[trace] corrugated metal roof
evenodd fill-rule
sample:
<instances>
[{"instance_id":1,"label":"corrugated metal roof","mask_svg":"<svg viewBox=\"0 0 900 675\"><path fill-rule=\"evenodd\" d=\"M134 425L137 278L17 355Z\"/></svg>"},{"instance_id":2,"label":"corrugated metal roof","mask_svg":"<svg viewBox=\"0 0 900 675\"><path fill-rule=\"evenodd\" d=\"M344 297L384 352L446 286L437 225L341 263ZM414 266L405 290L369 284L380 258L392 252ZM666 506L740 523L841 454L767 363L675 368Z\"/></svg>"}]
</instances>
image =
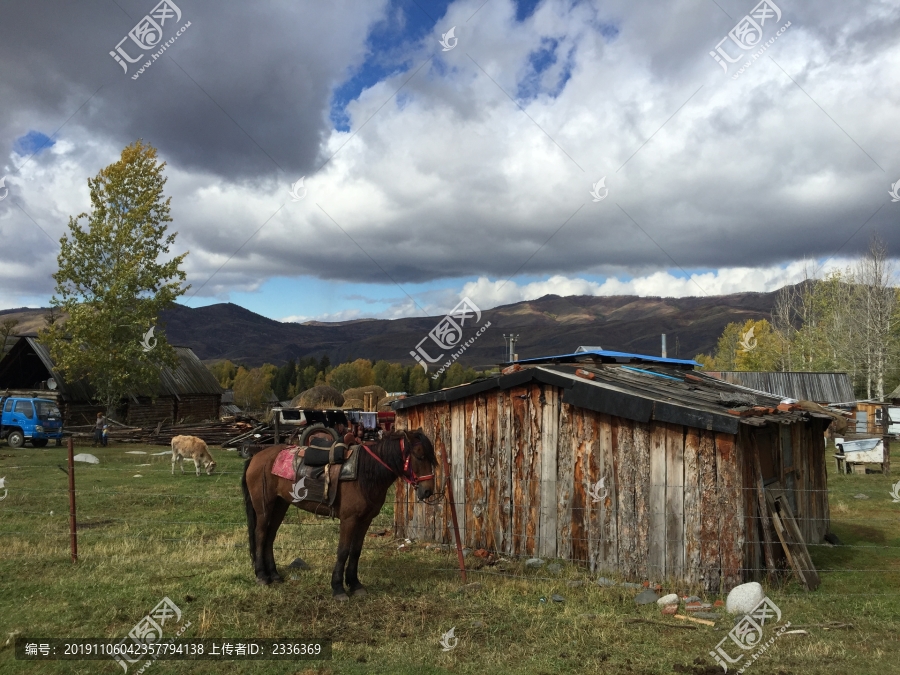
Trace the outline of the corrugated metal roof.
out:
<instances>
[{"instance_id":1,"label":"corrugated metal roof","mask_svg":"<svg viewBox=\"0 0 900 675\"><path fill-rule=\"evenodd\" d=\"M173 347L179 359L179 364L174 371L164 367L160 373L160 383L157 391L144 390L131 392L131 396L142 397L171 396L178 397L188 395L206 394L211 395L221 395L223 390L213 375L202 363L189 347ZM46 347L33 337L22 337L10 352L0 362L15 358L21 358L20 353L28 347L35 353L49 373L56 380L60 393L69 401L86 401L93 400L94 392L87 381L67 382L57 369Z\"/></svg>"},{"instance_id":2,"label":"corrugated metal roof","mask_svg":"<svg viewBox=\"0 0 900 675\"><path fill-rule=\"evenodd\" d=\"M789 398L812 401L829 404L854 401L856 397L847 373L841 372L773 372L751 371L722 371L720 372L708 372L707 374L731 383Z\"/></svg>"},{"instance_id":3,"label":"corrugated metal roof","mask_svg":"<svg viewBox=\"0 0 900 675\"><path fill-rule=\"evenodd\" d=\"M646 423L651 419L735 434L741 423L758 426L771 422L796 422L812 417L831 418L824 411L776 410L783 397L760 392L753 392L699 372L686 372L682 369L658 365L648 366L646 370L610 365L593 366L582 363L571 363L527 367L517 372L404 399L392 403L392 407L397 410L440 401L453 401L494 389L506 389L535 381L563 388L563 402L576 406ZM580 370L586 377L575 374Z\"/></svg>"}]
</instances>

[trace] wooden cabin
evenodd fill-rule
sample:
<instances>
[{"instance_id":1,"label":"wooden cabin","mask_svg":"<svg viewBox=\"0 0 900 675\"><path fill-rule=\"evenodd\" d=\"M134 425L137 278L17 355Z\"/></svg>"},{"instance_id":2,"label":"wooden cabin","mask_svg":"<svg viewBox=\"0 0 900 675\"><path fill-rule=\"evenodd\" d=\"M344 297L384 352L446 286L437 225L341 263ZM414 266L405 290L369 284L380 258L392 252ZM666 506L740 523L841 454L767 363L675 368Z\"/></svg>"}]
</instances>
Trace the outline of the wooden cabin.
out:
<instances>
[{"instance_id":1,"label":"wooden cabin","mask_svg":"<svg viewBox=\"0 0 900 675\"><path fill-rule=\"evenodd\" d=\"M519 362L498 376L393 402L399 428L422 428L434 441L437 456L448 453L463 545L511 556L534 556L569 560L638 581L672 579L718 592L763 575L767 567L786 568L785 558L775 535L763 536L771 521L760 509L768 494L782 487L806 543L820 543L830 527L823 432L838 413L815 407L779 406L781 398L745 389L692 370L695 362L598 351ZM449 505L424 506L406 484L398 484L395 508L396 536L452 544ZM757 465L765 488L761 492Z\"/></svg>"},{"instance_id":2,"label":"wooden cabin","mask_svg":"<svg viewBox=\"0 0 900 675\"><path fill-rule=\"evenodd\" d=\"M118 407L118 419L130 425L144 427L164 422L218 419L222 389L214 377L189 347L174 347L180 363L174 371L167 368L161 370L159 387L153 391L135 391L126 396ZM97 412L105 412L105 408L96 402L90 383L83 380L69 382L58 371L47 349L34 336L25 336L18 339L11 349L0 361L0 391L14 395L38 396L55 400L60 408L65 426L93 425Z\"/></svg>"}]
</instances>

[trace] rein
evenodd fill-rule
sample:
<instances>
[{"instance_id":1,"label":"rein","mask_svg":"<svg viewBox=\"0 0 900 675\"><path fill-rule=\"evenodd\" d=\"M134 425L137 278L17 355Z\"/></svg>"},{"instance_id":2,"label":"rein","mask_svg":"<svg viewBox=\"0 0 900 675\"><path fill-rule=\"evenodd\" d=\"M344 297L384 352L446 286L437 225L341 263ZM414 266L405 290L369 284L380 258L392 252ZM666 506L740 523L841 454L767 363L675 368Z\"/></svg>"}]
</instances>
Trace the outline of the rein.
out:
<instances>
[{"instance_id":1,"label":"rein","mask_svg":"<svg viewBox=\"0 0 900 675\"><path fill-rule=\"evenodd\" d=\"M405 434L399 438L401 454L403 461L403 471L399 473L382 460L378 455L374 453L368 445L364 444L362 446L368 454L394 475L402 479L415 488L419 481L434 479L434 473L423 476L418 476L410 466L411 454L406 451L406 447L404 443L404 439L409 440Z\"/></svg>"}]
</instances>

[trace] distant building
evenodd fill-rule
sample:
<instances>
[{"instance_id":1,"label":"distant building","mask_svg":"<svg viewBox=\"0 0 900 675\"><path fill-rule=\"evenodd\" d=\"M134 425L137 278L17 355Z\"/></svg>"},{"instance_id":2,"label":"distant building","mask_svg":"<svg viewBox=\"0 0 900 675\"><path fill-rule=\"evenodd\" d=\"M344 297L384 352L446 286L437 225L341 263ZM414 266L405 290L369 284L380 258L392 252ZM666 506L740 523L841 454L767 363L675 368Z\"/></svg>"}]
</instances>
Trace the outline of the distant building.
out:
<instances>
[{"instance_id":1,"label":"distant building","mask_svg":"<svg viewBox=\"0 0 900 675\"><path fill-rule=\"evenodd\" d=\"M154 391L144 390L130 392L120 403L117 409L119 420L134 426L146 426L183 420L199 421L218 418L223 388L189 347L174 347L180 363L174 371L166 368L161 371L159 387ZM14 395L32 395L55 400L60 408L66 426L79 426L93 423L97 412L105 412L105 408L96 402L94 391L89 382L82 380L71 382L65 379L57 369L47 349L33 336L24 336L19 338L9 351L0 361L0 391Z\"/></svg>"}]
</instances>

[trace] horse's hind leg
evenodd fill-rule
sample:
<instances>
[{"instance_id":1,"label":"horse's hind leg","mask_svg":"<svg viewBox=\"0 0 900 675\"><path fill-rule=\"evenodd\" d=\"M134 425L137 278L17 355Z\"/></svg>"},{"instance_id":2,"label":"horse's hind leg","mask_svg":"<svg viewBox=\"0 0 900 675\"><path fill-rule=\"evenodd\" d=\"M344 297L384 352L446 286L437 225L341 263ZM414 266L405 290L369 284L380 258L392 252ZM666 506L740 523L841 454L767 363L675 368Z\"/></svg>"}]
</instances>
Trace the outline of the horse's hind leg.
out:
<instances>
[{"instance_id":1,"label":"horse's hind leg","mask_svg":"<svg viewBox=\"0 0 900 675\"><path fill-rule=\"evenodd\" d=\"M273 545L278 530L290 505L282 499L276 499L269 509L269 525L266 538L266 542L264 554L264 563L266 572L271 582L278 583L284 582L282 576L278 573L274 557Z\"/></svg>"},{"instance_id":2,"label":"horse's hind leg","mask_svg":"<svg viewBox=\"0 0 900 675\"><path fill-rule=\"evenodd\" d=\"M366 589L360 582L358 578L358 563L364 543L366 534L372 519L372 517L359 522L352 536L346 573L346 584L351 594L355 597L362 597L368 594Z\"/></svg>"},{"instance_id":3,"label":"horse's hind leg","mask_svg":"<svg viewBox=\"0 0 900 675\"><path fill-rule=\"evenodd\" d=\"M340 537L337 554L337 559L333 570L331 584L334 599L340 602L349 600L343 585L345 566L351 550L353 539L358 527L359 521L356 517L346 517L341 520L340 529Z\"/></svg>"}]
</instances>

